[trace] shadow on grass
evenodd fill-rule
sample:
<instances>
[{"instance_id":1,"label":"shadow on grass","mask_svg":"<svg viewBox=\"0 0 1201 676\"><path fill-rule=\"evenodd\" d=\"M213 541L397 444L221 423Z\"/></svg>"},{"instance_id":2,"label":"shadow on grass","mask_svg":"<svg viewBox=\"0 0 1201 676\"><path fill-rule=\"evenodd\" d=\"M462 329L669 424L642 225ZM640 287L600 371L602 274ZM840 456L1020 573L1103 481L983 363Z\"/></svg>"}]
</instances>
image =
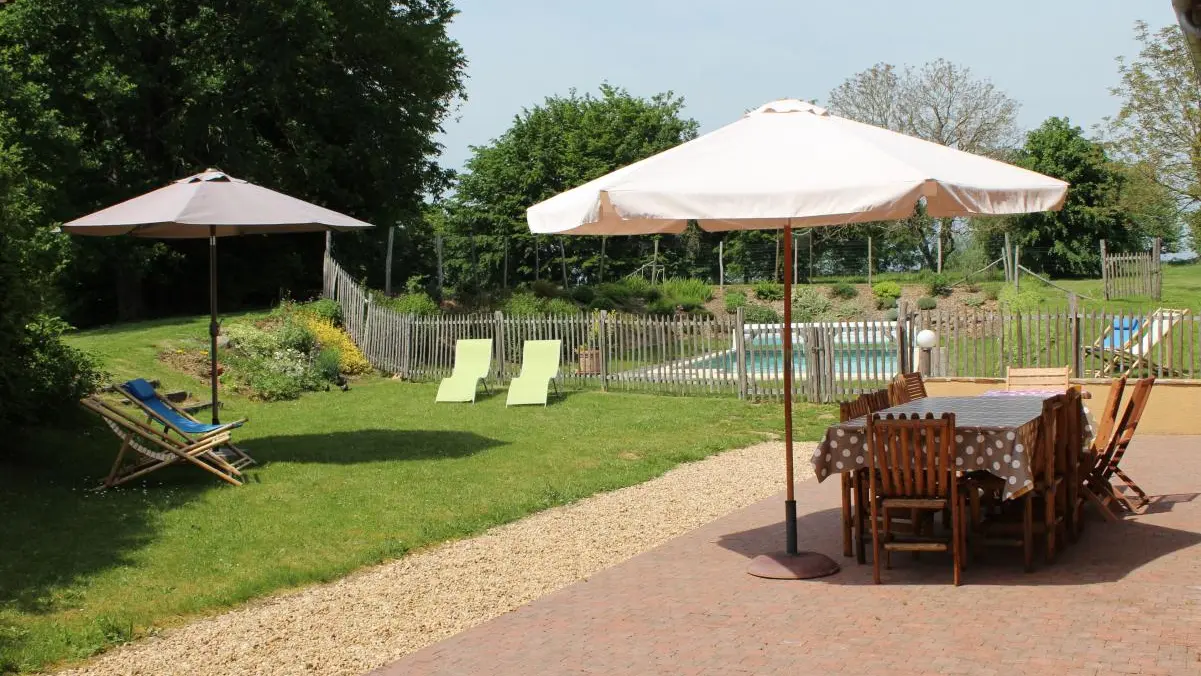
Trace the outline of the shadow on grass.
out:
<instances>
[{"instance_id":1,"label":"shadow on grass","mask_svg":"<svg viewBox=\"0 0 1201 676\"><path fill-rule=\"evenodd\" d=\"M963 574L964 584L985 584L1014 586L1085 585L1122 580L1140 568L1179 551L1201 544L1201 533L1158 526L1143 521L1125 520L1110 525L1091 512L1078 543L1062 546L1054 563L1045 563L1041 546L1042 538L1036 535L1035 571L1024 573L1020 549L985 549L971 559ZM815 551L828 555L843 568L840 573L816 581L828 584L859 586L873 584L872 575L870 529L867 534L867 564L859 565L854 557L842 557L840 509L828 509L798 516L798 549ZM950 554L932 553L915 560L908 554L893 554L891 570L882 571L885 583L950 585L952 572ZM721 536L716 544L748 558L783 549L785 528L782 522Z\"/></svg>"},{"instance_id":2,"label":"shadow on grass","mask_svg":"<svg viewBox=\"0 0 1201 676\"><path fill-rule=\"evenodd\" d=\"M18 630L3 625L4 611L28 614L53 612L83 605L85 580L107 570L137 564L133 556L156 539L163 516L213 491L254 490L229 486L191 465L175 465L146 475L145 479L104 491L93 490L107 473L119 445L115 437L97 420L83 420L78 427L39 431L23 442L24 453L0 457L0 540L6 551L0 558L0 657L22 639ZM246 447L263 465L248 471L250 481L271 482L270 461L338 464L430 460L465 457L503 444L499 441L468 432L370 429L321 435L274 436L255 439Z\"/></svg>"}]
</instances>

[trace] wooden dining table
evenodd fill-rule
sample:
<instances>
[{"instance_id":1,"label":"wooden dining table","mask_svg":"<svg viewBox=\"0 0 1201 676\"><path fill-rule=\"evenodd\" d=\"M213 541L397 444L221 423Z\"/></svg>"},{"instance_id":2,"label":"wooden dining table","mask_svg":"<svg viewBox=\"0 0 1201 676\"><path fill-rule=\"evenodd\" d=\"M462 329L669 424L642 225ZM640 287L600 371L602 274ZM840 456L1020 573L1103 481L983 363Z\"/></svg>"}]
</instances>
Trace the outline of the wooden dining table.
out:
<instances>
[{"instance_id":1,"label":"wooden dining table","mask_svg":"<svg viewBox=\"0 0 1201 676\"><path fill-rule=\"evenodd\" d=\"M925 397L880 411L875 415L902 414L933 414L936 418L944 413L953 413L957 421L953 449L954 462L960 471L982 470L1004 480L1003 499L1019 498L1033 488L1032 457L1037 441L1044 400L1062 391L1028 391L1020 393L1001 390L978 396L958 397ZM810 459L819 483L836 474L866 470L869 464L866 435L866 415L830 426ZM1093 425L1092 414L1082 405L1082 445L1091 444Z\"/></svg>"}]
</instances>

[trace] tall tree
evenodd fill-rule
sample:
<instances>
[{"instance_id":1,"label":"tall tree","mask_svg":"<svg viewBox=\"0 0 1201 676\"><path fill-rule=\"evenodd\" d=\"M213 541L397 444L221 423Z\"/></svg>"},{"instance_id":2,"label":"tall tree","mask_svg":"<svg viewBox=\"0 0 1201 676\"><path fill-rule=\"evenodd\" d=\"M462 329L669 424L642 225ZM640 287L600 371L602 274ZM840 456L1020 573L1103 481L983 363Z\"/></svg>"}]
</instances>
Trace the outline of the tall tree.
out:
<instances>
[{"instance_id":1,"label":"tall tree","mask_svg":"<svg viewBox=\"0 0 1201 676\"><path fill-rule=\"evenodd\" d=\"M977 78L969 68L939 59L916 68L907 66L899 70L893 65L881 63L854 75L830 92L829 105L832 111L842 116L976 154L998 155L1015 146L1020 138L1016 120L1019 105L987 79ZM913 217L891 224L888 229L897 243L908 242L917 248L930 268L937 266L940 240L944 257L954 249L955 222L948 218L942 223L919 212Z\"/></svg>"},{"instance_id":2,"label":"tall tree","mask_svg":"<svg viewBox=\"0 0 1201 676\"><path fill-rule=\"evenodd\" d=\"M568 244L555 237L530 235L524 212L531 205L621 167L667 149L697 136L698 123L681 117L683 100L668 92L645 98L633 96L625 90L605 83L596 95L572 91L566 96L549 97L541 104L522 111L507 131L486 146L474 147L454 196L447 204L447 224L463 244L456 257L474 270L459 285L472 286L498 285L507 251L509 282L543 279L561 280L560 252L566 250L570 279L596 281L600 271L601 238L575 238ZM652 243L646 238L612 237L605 244L606 274L610 279L630 269Z\"/></svg>"},{"instance_id":3,"label":"tall tree","mask_svg":"<svg viewBox=\"0 0 1201 676\"><path fill-rule=\"evenodd\" d=\"M1197 215L1201 200L1201 82L1197 77L1188 43L1181 31L1171 25L1154 32L1142 21L1135 23L1135 36L1142 48L1134 60L1118 59L1121 83L1111 91L1123 101L1118 115L1108 120L1107 131L1119 156L1129 160L1145 177L1160 184L1174 195L1191 227L1193 247L1201 243L1201 219Z\"/></svg>"},{"instance_id":4,"label":"tall tree","mask_svg":"<svg viewBox=\"0 0 1201 676\"><path fill-rule=\"evenodd\" d=\"M1022 258L1027 266L1058 276L1096 276L1100 274L1099 240L1104 239L1116 251L1142 249L1148 227L1154 227L1155 213L1163 211L1164 198L1157 200L1142 192L1130 193L1126 170L1108 158L1102 145L1086 139L1080 128L1072 125L1067 119L1052 117L1028 135L1026 143L1018 159L1019 164L1031 170L1067 181L1072 185L1061 211L1022 215L1009 219L1008 227L1023 250ZM1148 215L1134 217L1126 210L1136 205Z\"/></svg>"},{"instance_id":5,"label":"tall tree","mask_svg":"<svg viewBox=\"0 0 1201 676\"><path fill-rule=\"evenodd\" d=\"M0 63L45 92L40 104L63 126L66 147L51 147L38 128L7 130L0 145L19 144L37 154L36 178L53 188L42 205L46 224L68 219L157 187L170 180L210 166L384 226L419 216L424 194L445 184L448 177L433 161L439 149L433 138L462 88L464 61L460 48L445 32L454 13L449 0L290 0L217 0L201 3L178 0L22 0L0 9ZM177 300L205 296L200 284L189 287L189 280L203 279L203 258L167 255L203 249L195 244L156 245L115 239L71 241L75 259L68 271L69 297L88 299L93 307L124 307L130 314L137 311L148 277ZM274 293L280 285L303 281L301 257L320 253L319 237L247 238L224 247L222 261L232 272L255 270L238 285L222 285L227 293ZM386 227L344 239L343 250L353 258L381 258Z\"/></svg>"}]
</instances>

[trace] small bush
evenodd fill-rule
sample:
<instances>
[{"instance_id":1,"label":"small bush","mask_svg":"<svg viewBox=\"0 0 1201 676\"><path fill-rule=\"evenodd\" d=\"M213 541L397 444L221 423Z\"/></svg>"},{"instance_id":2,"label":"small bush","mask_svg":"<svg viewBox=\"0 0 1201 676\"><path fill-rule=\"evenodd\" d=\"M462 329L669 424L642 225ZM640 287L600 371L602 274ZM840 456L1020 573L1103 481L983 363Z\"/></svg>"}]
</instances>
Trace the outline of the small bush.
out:
<instances>
[{"instance_id":1,"label":"small bush","mask_svg":"<svg viewBox=\"0 0 1201 676\"><path fill-rule=\"evenodd\" d=\"M408 294L427 293L429 284L427 275L413 275L406 280L405 285L405 292Z\"/></svg>"},{"instance_id":2,"label":"small bush","mask_svg":"<svg viewBox=\"0 0 1201 676\"><path fill-rule=\"evenodd\" d=\"M950 282L946 276L941 274L935 274L927 284L928 293L933 297L942 297L949 296L952 291Z\"/></svg>"},{"instance_id":3,"label":"small bush","mask_svg":"<svg viewBox=\"0 0 1201 676\"><path fill-rule=\"evenodd\" d=\"M563 295L562 289L556 284L547 280L536 280L530 284L530 290L536 297L547 299L557 298Z\"/></svg>"},{"instance_id":4,"label":"small bush","mask_svg":"<svg viewBox=\"0 0 1201 676\"><path fill-rule=\"evenodd\" d=\"M747 305L747 298L744 292L737 291L731 291L724 296L724 305L725 309L728 313L735 314L739 308L745 308Z\"/></svg>"},{"instance_id":5,"label":"small bush","mask_svg":"<svg viewBox=\"0 0 1201 676\"><path fill-rule=\"evenodd\" d=\"M545 309L546 313L553 315L573 315L579 313L579 308L571 301L561 298L554 298L546 302Z\"/></svg>"},{"instance_id":6,"label":"small bush","mask_svg":"<svg viewBox=\"0 0 1201 676\"><path fill-rule=\"evenodd\" d=\"M672 278L665 281L660 285L659 290L663 298L674 301L678 304L691 304L699 306L713 299L712 286L700 280L691 278Z\"/></svg>"},{"instance_id":7,"label":"small bush","mask_svg":"<svg viewBox=\"0 0 1201 676\"><path fill-rule=\"evenodd\" d=\"M783 300L784 296L783 285L772 282L758 282L753 287L753 291L756 298L769 302Z\"/></svg>"},{"instance_id":8,"label":"small bush","mask_svg":"<svg viewBox=\"0 0 1201 676\"><path fill-rule=\"evenodd\" d=\"M921 297L917 302L918 310L932 310L936 309L938 304L936 299L931 297Z\"/></svg>"},{"instance_id":9,"label":"small bush","mask_svg":"<svg viewBox=\"0 0 1201 676\"><path fill-rule=\"evenodd\" d=\"M423 292L405 293L397 297L383 301L387 307L402 314L409 314L421 316L434 316L440 314L440 308L437 302L427 294Z\"/></svg>"},{"instance_id":10,"label":"small bush","mask_svg":"<svg viewBox=\"0 0 1201 676\"><path fill-rule=\"evenodd\" d=\"M832 318L833 303L829 298L823 295L811 286L800 286L793 289L792 310L792 320L799 322L810 322L826 320Z\"/></svg>"},{"instance_id":11,"label":"small bush","mask_svg":"<svg viewBox=\"0 0 1201 676\"><path fill-rule=\"evenodd\" d=\"M837 303L830 314L836 319L844 321L855 320L863 318L864 311L858 304L852 303Z\"/></svg>"},{"instance_id":12,"label":"small bush","mask_svg":"<svg viewBox=\"0 0 1201 676\"><path fill-rule=\"evenodd\" d=\"M249 356L264 356L282 348L276 334L262 330L248 323L232 323L221 327L221 334L229 339L229 347Z\"/></svg>"},{"instance_id":13,"label":"small bush","mask_svg":"<svg viewBox=\"0 0 1201 676\"><path fill-rule=\"evenodd\" d=\"M980 290L980 285L974 282L968 282L964 283L963 288L967 293L978 293Z\"/></svg>"},{"instance_id":14,"label":"small bush","mask_svg":"<svg viewBox=\"0 0 1201 676\"><path fill-rule=\"evenodd\" d=\"M338 326L342 323L342 311L339 303L332 299L319 299L301 305L296 308L300 313L314 316L327 321Z\"/></svg>"},{"instance_id":15,"label":"small bush","mask_svg":"<svg viewBox=\"0 0 1201 676\"><path fill-rule=\"evenodd\" d=\"M658 296L658 292L648 280L640 276L631 276L623 279L619 285L625 289L627 297L639 297L648 300L652 300Z\"/></svg>"},{"instance_id":16,"label":"small bush","mask_svg":"<svg viewBox=\"0 0 1201 676\"><path fill-rule=\"evenodd\" d=\"M994 287L993 288L989 288L984 291L984 296L986 300L993 301L998 301L999 297L999 290Z\"/></svg>"},{"instance_id":17,"label":"small bush","mask_svg":"<svg viewBox=\"0 0 1201 676\"><path fill-rule=\"evenodd\" d=\"M884 317L885 321L895 321L898 319L899 313L898 309L894 307L888 310L885 313Z\"/></svg>"},{"instance_id":18,"label":"small bush","mask_svg":"<svg viewBox=\"0 0 1201 676\"><path fill-rule=\"evenodd\" d=\"M624 304L637 295L624 283L605 283L597 285L595 289L596 296L608 298L612 303L620 305ZM650 284L647 284L648 289Z\"/></svg>"},{"instance_id":19,"label":"small bush","mask_svg":"<svg viewBox=\"0 0 1201 676\"><path fill-rule=\"evenodd\" d=\"M275 332L279 345L283 349L294 350L300 354L307 355L313 353L317 345L317 339L314 333L300 321L289 317L278 328Z\"/></svg>"},{"instance_id":20,"label":"small bush","mask_svg":"<svg viewBox=\"0 0 1201 676\"><path fill-rule=\"evenodd\" d=\"M90 355L63 342L62 335L71 328L64 320L48 315L39 315L23 327L24 331L16 337L16 341L7 345L8 351L0 359L0 374L7 376L13 373L12 368L16 368L19 378L0 386L0 392L9 392L15 395L12 400L0 401L0 423L32 424L41 421L56 423L63 409L96 390L103 376L98 364ZM18 441L10 446L14 451L23 447ZM0 447L0 457L9 449Z\"/></svg>"},{"instance_id":21,"label":"small bush","mask_svg":"<svg viewBox=\"0 0 1201 676\"><path fill-rule=\"evenodd\" d=\"M882 310L895 309L897 300L896 298L884 297L884 298L875 298L875 305L877 310Z\"/></svg>"},{"instance_id":22,"label":"small bush","mask_svg":"<svg viewBox=\"0 0 1201 676\"><path fill-rule=\"evenodd\" d=\"M588 305L589 308L595 310L615 310L617 306L613 299L602 295L597 295Z\"/></svg>"},{"instance_id":23,"label":"small bush","mask_svg":"<svg viewBox=\"0 0 1201 676\"><path fill-rule=\"evenodd\" d=\"M322 354L328 350L336 351L339 357L338 370L349 375L357 375L369 373L373 368L371 364L355 344L347 332L325 320L314 317L304 317L307 328L316 336L317 343L322 350Z\"/></svg>"},{"instance_id":24,"label":"small bush","mask_svg":"<svg viewBox=\"0 0 1201 676\"><path fill-rule=\"evenodd\" d=\"M1010 312L1016 313L1029 312L1038 309L1042 302L1042 297L1035 291L1027 287L1016 291L1011 287L1006 287L999 293L999 300L1001 307Z\"/></svg>"},{"instance_id":25,"label":"small bush","mask_svg":"<svg viewBox=\"0 0 1201 676\"><path fill-rule=\"evenodd\" d=\"M314 361L313 367L317 375L324 380L331 382L336 382L341 372L341 355L339 349L328 347L320 351Z\"/></svg>"},{"instance_id":26,"label":"small bush","mask_svg":"<svg viewBox=\"0 0 1201 676\"><path fill-rule=\"evenodd\" d=\"M830 287L829 294L831 298L846 300L855 299L858 295L858 290L851 284L844 282L838 282Z\"/></svg>"},{"instance_id":27,"label":"small bush","mask_svg":"<svg viewBox=\"0 0 1201 676\"><path fill-rule=\"evenodd\" d=\"M503 312L507 315L516 317L529 316L533 316L543 314L545 309L545 300L536 296L532 293L526 292L521 292L512 294L503 307Z\"/></svg>"},{"instance_id":28,"label":"small bush","mask_svg":"<svg viewBox=\"0 0 1201 676\"><path fill-rule=\"evenodd\" d=\"M587 305L596 297L596 292L591 286L577 286L571 290L570 295L572 299L582 304Z\"/></svg>"},{"instance_id":29,"label":"small bush","mask_svg":"<svg viewBox=\"0 0 1201 676\"><path fill-rule=\"evenodd\" d=\"M901 287L897 282L891 281L883 281L874 285L872 289L874 297L881 300L886 299L893 301L900 298L902 291Z\"/></svg>"},{"instance_id":30,"label":"small bush","mask_svg":"<svg viewBox=\"0 0 1201 676\"><path fill-rule=\"evenodd\" d=\"M671 315L676 313L677 309L677 305L666 299L661 298L649 302L646 306L646 313L653 315Z\"/></svg>"},{"instance_id":31,"label":"small bush","mask_svg":"<svg viewBox=\"0 0 1201 676\"><path fill-rule=\"evenodd\" d=\"M754 324L763 323L776 323L780 321L780 316L775 310L769 307L757 305L750 305L744 309L744 322Z\"/></svg>"},{"instance_id":32,"label":"small bush","mask_svg":"<svg viewBox=\"0 0 1201 676\"><path fill-rule=\"evenodd\" d=\"M973 308L977 308L981 307L984 303L984 298L980 296L970 296L963 299L963 302L965 306Z\"/></svg>"}]
</instances>

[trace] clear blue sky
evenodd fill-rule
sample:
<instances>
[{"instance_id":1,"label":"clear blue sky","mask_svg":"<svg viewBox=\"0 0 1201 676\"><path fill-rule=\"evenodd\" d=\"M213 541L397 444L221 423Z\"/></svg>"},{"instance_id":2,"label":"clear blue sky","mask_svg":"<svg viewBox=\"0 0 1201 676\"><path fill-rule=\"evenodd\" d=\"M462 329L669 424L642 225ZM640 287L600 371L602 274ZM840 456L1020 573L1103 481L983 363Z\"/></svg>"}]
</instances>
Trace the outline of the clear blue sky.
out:
<instances>
[{"instance_id":1,"label":"clear blue sky","mask_svg":"<svg viewBox=\"0 0 1201 676\"><path fill-rule=\"evenodd\" d=\"M1108 89L1117 81L1115 57L1134 55L1133 24L1139 18L1156 27L1175 22L1169 0L1009 0L1000 3L975 0L824 0L458 0L459 14L450 30L468 57L467 100L445 126L443 165L458 169L469 156L471 146L484 144L504 131L521 109L573 88L586 92L607 81L642 96L670 89L685 98L687 115L699 121L703 133L734 120L745 110L777 97L825 100L829 91L851 75L879 62L917 65L941 57L971 68L978 77L987 77L1022 105L1019 122L1029 130L1051 115L1066 116L1087 129L1118 108Z\"/></svg>"}]
</instances>

